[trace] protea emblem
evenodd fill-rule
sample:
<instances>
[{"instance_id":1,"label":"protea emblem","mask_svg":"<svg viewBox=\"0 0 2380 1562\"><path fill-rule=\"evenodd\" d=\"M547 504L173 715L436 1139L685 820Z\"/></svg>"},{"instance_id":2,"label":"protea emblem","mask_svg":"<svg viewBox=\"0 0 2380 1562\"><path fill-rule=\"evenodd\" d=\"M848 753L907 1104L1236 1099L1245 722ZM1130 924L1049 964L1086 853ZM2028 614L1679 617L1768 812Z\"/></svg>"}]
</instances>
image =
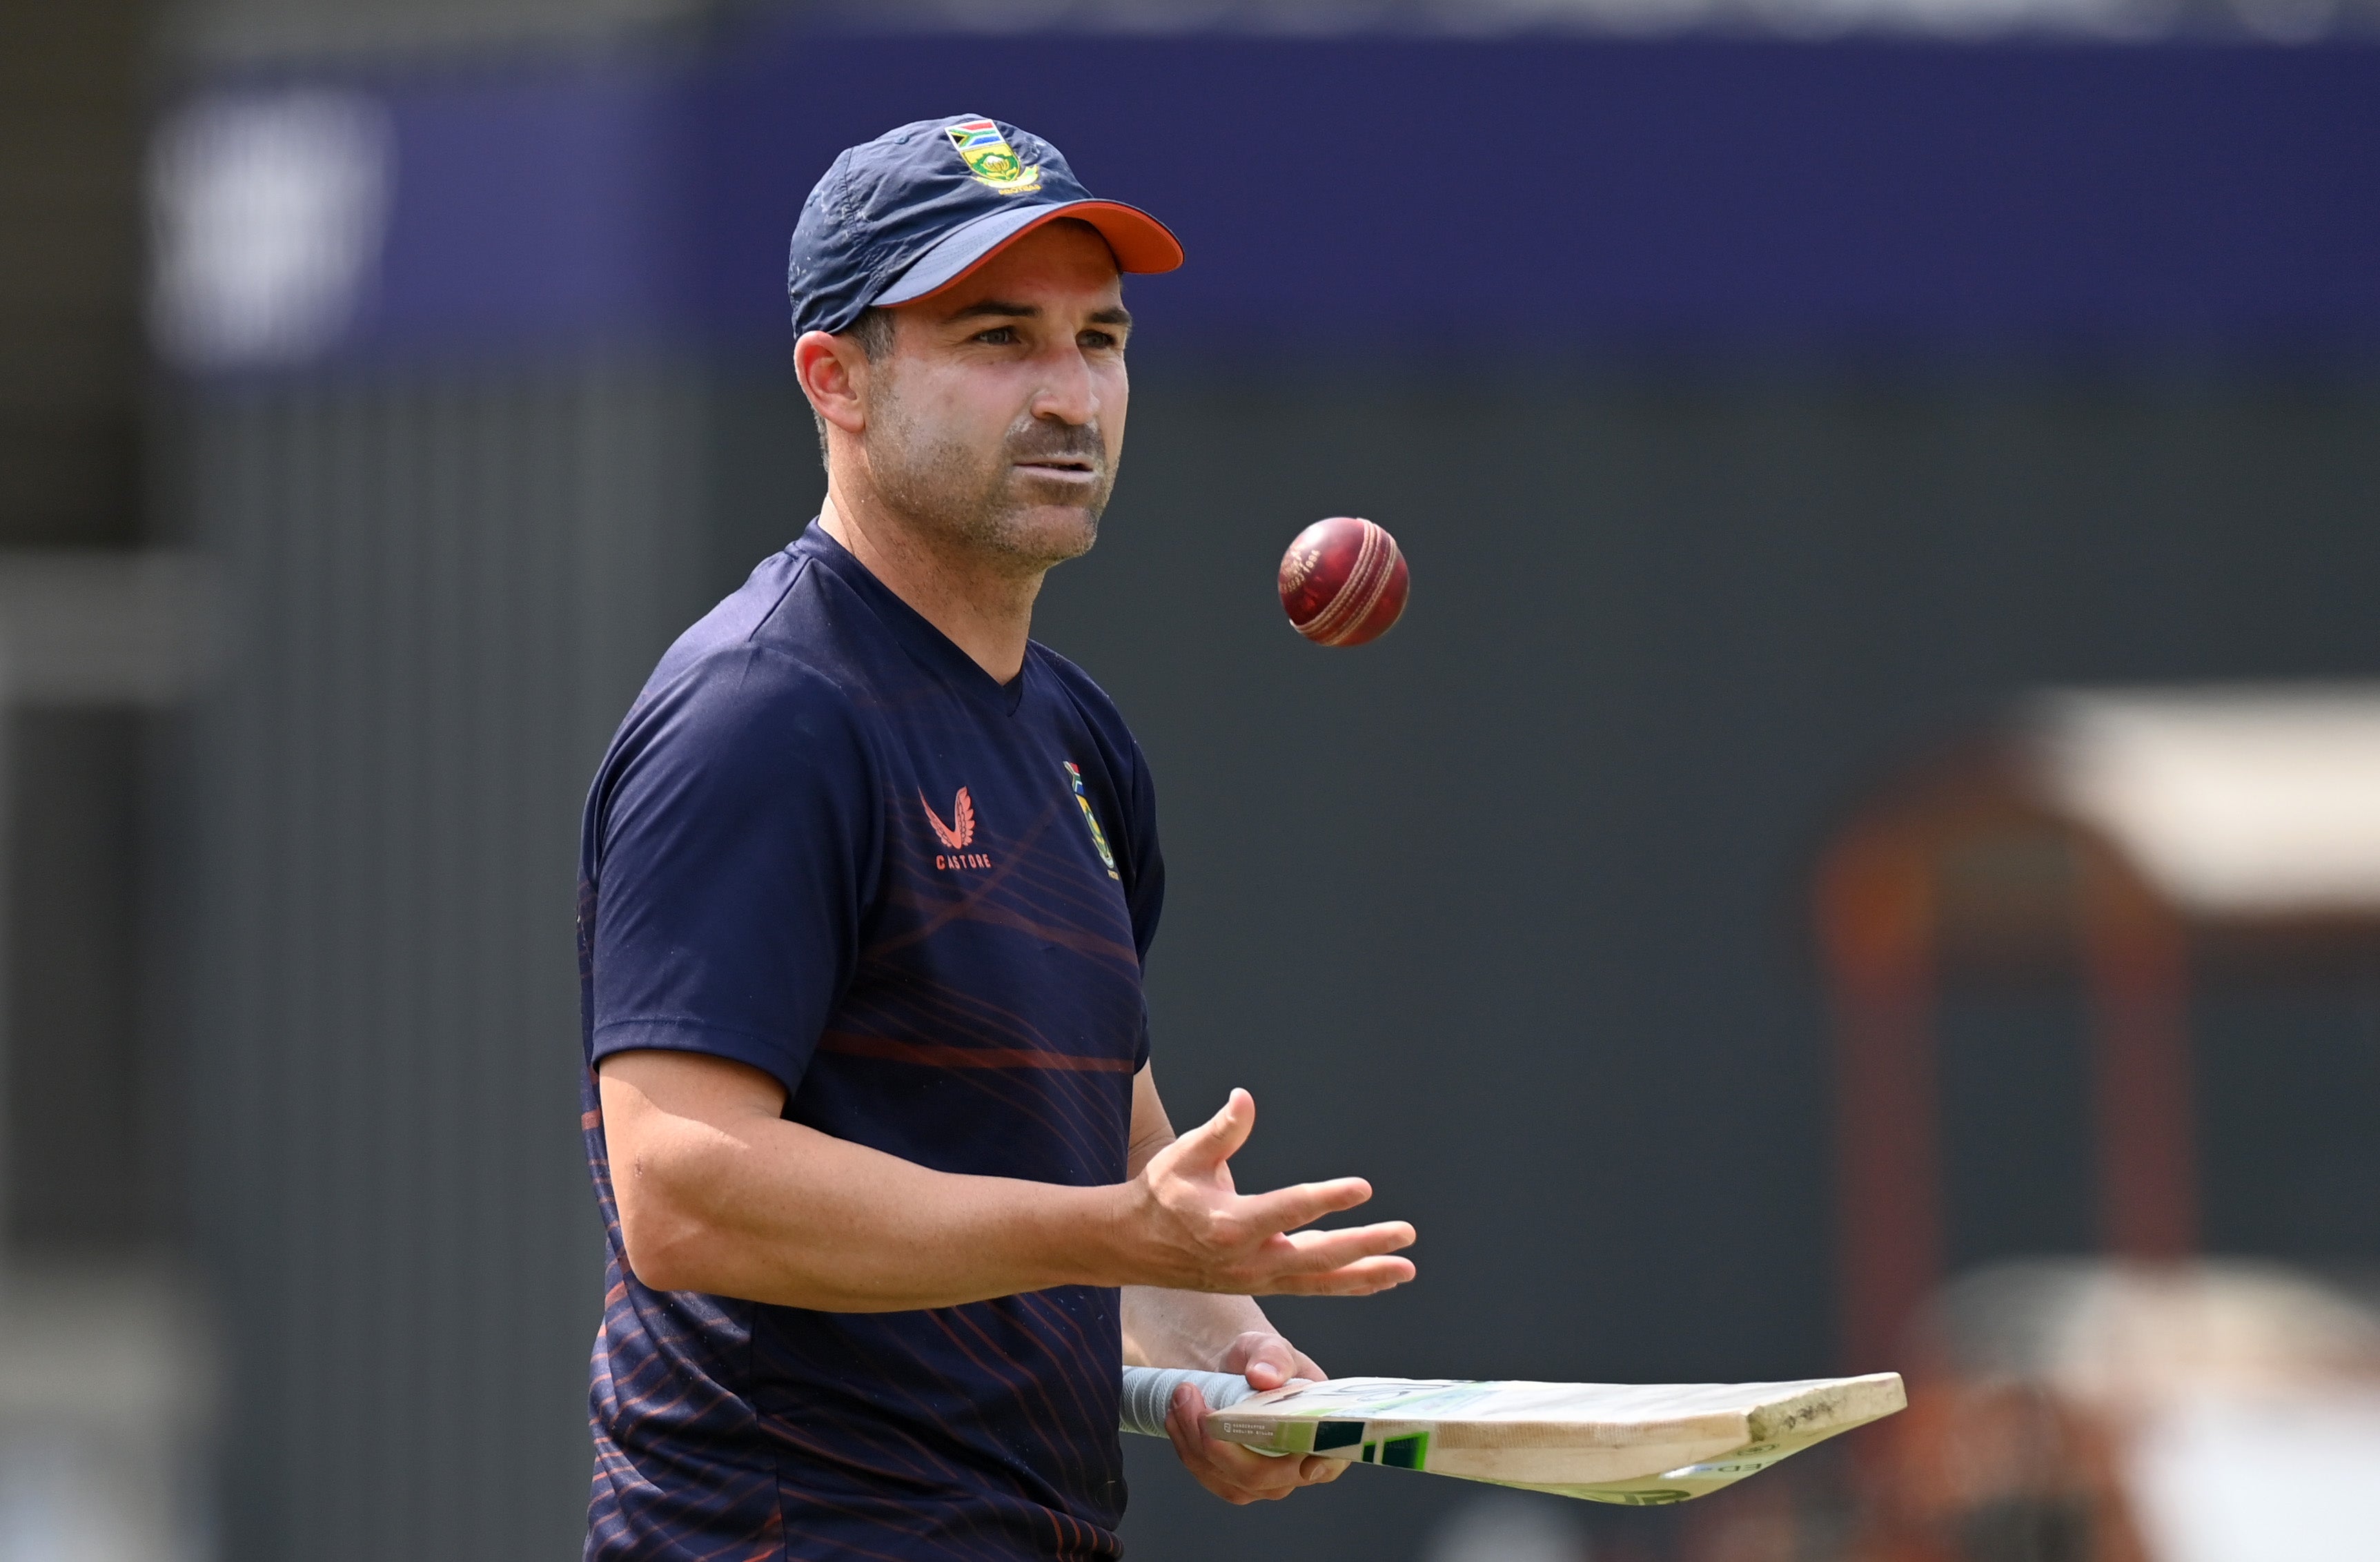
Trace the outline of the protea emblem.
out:
<instances>
[{"instance_id":1,"label":"protea emblem","mask_svg":"<svg viewBox=\"0 0 2380 1562\"><path fill-rule=\"evenodd\" d=\"M1073 762L1063 762L1070 777L1075 799L1087 828L1093 845L1110 877L1121 881L1109 844L1087 794L1080 771Z\"/></svg>"},{"instance_id":2,"label":"protea emblem","mask_svg":"<svg viewBox=\"0 0 2380 1562\"><path fill-rule=\"evenodd\" d=\"M997 125L990 120L973 120L945 128L953 145L976 179L1003 195L1027 192L1039 188L1040 166L1026 165L1005 140Z\"/></svg>"}]
</instances>

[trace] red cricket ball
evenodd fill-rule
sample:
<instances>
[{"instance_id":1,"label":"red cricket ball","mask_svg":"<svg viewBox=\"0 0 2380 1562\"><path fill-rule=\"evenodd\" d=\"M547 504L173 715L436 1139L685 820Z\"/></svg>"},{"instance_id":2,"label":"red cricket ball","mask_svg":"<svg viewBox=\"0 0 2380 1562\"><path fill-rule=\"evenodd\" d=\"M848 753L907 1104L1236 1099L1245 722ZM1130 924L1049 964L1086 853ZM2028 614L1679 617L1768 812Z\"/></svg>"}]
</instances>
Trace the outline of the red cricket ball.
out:
<instances>
[{"instance_id":1,"label":"red cricket ball","mask_svg":"<svg viewBox=\"0 0 2380 1562\"><path fill-rule=\"evenodd\" d=\"M1338 516L1310 525L1295 538L1281 561L1278 590L1285 611L1296 631L1318 644L1336 646L1365 644L1394 626L1406 604L1409 587L1407 564L1389 531L1368 519Z\"/></svg>"}]
</instances>

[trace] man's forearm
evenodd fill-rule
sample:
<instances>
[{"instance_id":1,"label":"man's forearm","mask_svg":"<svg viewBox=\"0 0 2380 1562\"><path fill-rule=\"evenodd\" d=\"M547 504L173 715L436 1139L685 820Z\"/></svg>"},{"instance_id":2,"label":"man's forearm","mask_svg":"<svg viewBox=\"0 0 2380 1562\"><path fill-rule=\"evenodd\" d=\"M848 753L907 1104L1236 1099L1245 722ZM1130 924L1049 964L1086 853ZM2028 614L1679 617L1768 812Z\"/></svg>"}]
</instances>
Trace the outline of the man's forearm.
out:
<instances>
[{"instance_id":1,"label":"man's forearm","mask_svg":"<svg viewBox=\"0 0 2380 1562\"><path fill-rule=\"evenodd\" d=\"M1369 1197L1368 1184L1348 1178L1243 1196L1232 1187L1226 1164L1253 1124L1253 1098L1235 1091L1216 1117L1158 1152L1128 1181L1089 1188L942 1173L783 1119L783 1090L756 1068L701 1055L638 1050L605 1057L598 1066L602 1126L626 1262L646 1285L825 1311L883 1312L949 1306L1066 1285L1144 1286L1216 1294L1368 1294L1411 1276L1409 1262L1388 1256L1414 1240L1403 1222L1325 1231L1305 1228Z\"/></svg>"},{"instance_id":2,"label":"man's forearm","mask_svg":"<svg viewBox=\"0 0 2380 1562\"><path fill-rule=\"evenodd\" d=\"M631 1263L643 1282L658 1289L693 1290L821 1311L880 1312L949 1306L1061 1285L1114 1283L1111 1237L1123 1190L941 1173L782 1119L754 1117L724 1127L658 1115L658 1109L608 1078L603 1090L607 1125L637 1114L650 1115L632 1137L641 1151L632 1162L611 1167Z\"/></svg>"}]
</instances>

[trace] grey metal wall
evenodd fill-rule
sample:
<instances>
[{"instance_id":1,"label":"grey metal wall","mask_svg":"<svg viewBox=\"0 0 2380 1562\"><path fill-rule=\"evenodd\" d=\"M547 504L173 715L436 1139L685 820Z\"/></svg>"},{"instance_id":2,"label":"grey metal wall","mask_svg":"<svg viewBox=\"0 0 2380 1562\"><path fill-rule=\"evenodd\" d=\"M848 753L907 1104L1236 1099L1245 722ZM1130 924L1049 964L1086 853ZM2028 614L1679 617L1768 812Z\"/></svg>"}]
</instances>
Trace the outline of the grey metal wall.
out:
<instances>
[{"instance_id":1,"label":"grey metal wall","mask_svg":"<svg viewBox=\"0 0 2380 1562\"><path fill-rule=\"evenodd\" d=\"M1807 958L1806 877L1825 833L1882 773L1998 717L2007 700L2039 685L2380 673L2380 383L2368 374L2136 367L1746 371L1672 365L1173 365L1142 362L1120 487L1095 553L1050 576L1036 631L1102 680L1151 754L1170 866L1168 911L1151 964L1155 1069L1179 1121L1245 1084L1260 1102L1242 1186L1357 1171L1376 1181L1378 1211L1418 1223L1420 1282L1376 1300L1274 1303L1273 1313L1332 1371L1651 1380L1789 1377L1834 1368L1828 1039ZM2319 1192L2380 1181L2380 1142L2358 1126L2380 1100L2380 1051L2352 994L2301 994L2287 1026L2223 998L2199 1018L2211 1244L2313 1263L2380 1261L2380 1208ZM2057 1012L2013 1028L1987 1007L1946 1015L1955 1256L1961 1264L2089 1242L2082 1029ZM1230 1510L1196 1491L1163 1446L1130 1439L1129 1550L1141 1562L1268 1555L1411 1556L1466 1491L1367 1470L1291 1503ZM1390 524L1413 560L1413 605L1391 636L1354 652L1306 646L1281 621L1270 578L1281 549L1311 519L1352 511ZM719 398L717 586L777 541L817 483L797 400L781 377L759 370ZM1714 1505L1676 1513L1577 1511L1608 1557L1645 1558Z\"/></svg>"},{"instance_id":2,"label":"grey metal wall","mask_svg":"<svg viewBox=\"0 0 2380 1562\"><path fill-rule=\"evenodd\" d=\"M700 397L691 379L662 365L594 362L528 372L424 372L344 383L211 388L194 405L190 496L201 538L225 558L237 599L231 666L203 745L200 1004L192 1069L196 1190L231 1366L225 1556L241 1562L507 1562L576 1555L585 1502L584 1370L600 1302L599 1239L577 1143L576 994L570 935L577 801L603 743L651 659L691 612L688 530L700 510Z\"/></svg>"},{"instance_id":3,"label":"grey metal wall","mask_svg":"<svg viewBox=\"0 0 2380 1562\"><path fill-rule=\"evenodd\" d=\"M1338 371L1212 372L1144 366L1124 477L1098 552L1052 577L1038 625L1114 691L1157 764L1173 894L1152 973L1160 1077L1184 1118L1244 1082L1263 1104L1245 1183L1360 1169L1423 1231L1421 1283L1385 1299L1281 1306L1277 1314L1336 1370L1640 1378L1792 1375L1830 1366L1824 1042L1803 957L1802 874L1833 813L1867 776L2036 683L2380 672L2380 392L2368 378L1697 376L1672 371L1433 378ZM577 803L605 735L668 636L807 519L820 483L807 419L779 367L708 371L621 360L503 375L452 372L206 392L197 408L191 493L242 598L231 681L209 728L197 1178L234 1353L227 1551L237 1560L568 1556L582 1504L584 1360L598 1303L594 1229L576 1139L569 908ZM1160 1447L1135 1445L1134 1556L1166 1562L1270 1550L1407 1557L1463 1490L1368 1471L1281 1508L1226 1510L1192 1491ZM1272 561L1299 524L1334 510L1373 514L1399 531L1415 565L1410 620L1373 648L1332 653L1297 641L1269 599ZM2315 1070L2297 1096L2209 1100L2228 1187L2300 1187L2363 1153ZM2380 1253L2369 1224L2294 1234L2217 1190L2223 1246L2313 1259ZM2032 1117L1963 1128L1976 1143L2026 1145L2025 1199L2058 1199L2061 1156ZM1674 1518L1594 1515L1609 1554L1658 1542ZM2271 1040L2209 1031L2210 1069L2233 1053Z\"/></svg>"},{"instance_id":4,"label":"grey metal wall","mask_svg":"<svg viewBox=\"0 0 2380 1562\"><path fill-rule=\"evenodd\" d=\"M1180 1119L1246 1084L1260 1104L1242 1187L1353 1171L1374 1178L1380 1211L1417 1222L1419 1282L1376 1300L1277 1304L1273 1312L1334 1372L1661 1381L1791 1376L1832 1369L1828 1047L1807 958L1806 876L1824 834L1879 773L1998 715L2004 700L2037 685L2380 672L2380 384L2369 377L2171 372L1780 372L1419 367L1369 377L1337 368L1187 378L1142 370L1123 477L1097 552L1050 578L1037 627L1113 692L1152 757L1170 864L1168 915L1153 957L1154 1067ZM2380 1048L2348 1003L2286 1027L2210 1011L2200 1034L2211 1239L2221 1251L2368 1264L2380 1257L2380 1209L2319 1190L2380 1185L2380 1141L2359 1126L2380 1101ZM1951 1165L1961 1263L2055 1247L2091 1190L2067 1153L2062 1074L1961 1022L1949 1129L1985 1154ZM1137 1562L1270 1555L1410 1557L1465 1490L1360 1469L1328 1491L1264 1508L1227 1509L1190 1487L1163 1446L1134 1441L1128 1541ZM1269 575L1287 537L1313 517L1353 510L1391 525L1413 560L1413 604L1391 636L1351 653L1305 646L1281 622ZM1667 1534L1727 1511L1703 1503L1673 1514L1576 1510L1608 1558L1655 1556Z\"/></svg>"}]
</instances>

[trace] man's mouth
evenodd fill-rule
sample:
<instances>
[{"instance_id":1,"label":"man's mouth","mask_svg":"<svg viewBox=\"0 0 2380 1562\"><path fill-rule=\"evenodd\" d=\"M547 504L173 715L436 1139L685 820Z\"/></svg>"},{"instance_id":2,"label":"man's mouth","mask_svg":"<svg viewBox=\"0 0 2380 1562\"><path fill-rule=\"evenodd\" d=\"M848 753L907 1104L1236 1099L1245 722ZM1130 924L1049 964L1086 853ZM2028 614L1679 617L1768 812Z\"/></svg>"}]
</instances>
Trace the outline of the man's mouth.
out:
<instances>
[{"instance_id":1,"label":"man's mouth","mask_svg":"<svg viewBox=\"0 0 2380 1562\"><path fill-rule=\"evenodd\" d=\"M1089 481L1096 478L1097 469L1088 459L1070 457L1051 457L1043 458L1022 460L1015 463L1019 470L1030 475L1068 482Z\"/></svg>"}]
</instances>

